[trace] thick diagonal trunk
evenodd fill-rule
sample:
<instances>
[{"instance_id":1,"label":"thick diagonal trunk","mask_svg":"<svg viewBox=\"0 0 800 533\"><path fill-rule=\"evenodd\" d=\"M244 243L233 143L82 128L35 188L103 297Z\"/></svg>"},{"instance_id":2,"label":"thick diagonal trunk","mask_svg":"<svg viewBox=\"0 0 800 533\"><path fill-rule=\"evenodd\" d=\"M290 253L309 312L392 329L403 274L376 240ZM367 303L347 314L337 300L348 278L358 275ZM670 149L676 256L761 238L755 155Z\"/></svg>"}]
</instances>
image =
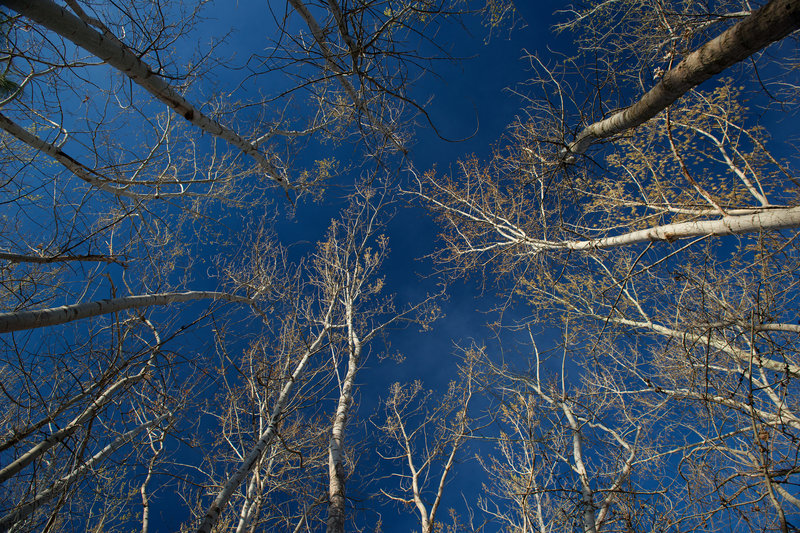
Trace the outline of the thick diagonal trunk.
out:
<instances>
[{"instance_id":1,"label":"thick diagonal trunk","mask_svg":"<svg viewBox=\"0 0 800 533\"><path fill-rule=\"evenodd\" d=\"M201 299L219 299L237 302L252 303L251 299L226 293L211 291L189 291L130 296L36 310L7 313L0 313L0 334L15 331L58 325L81 319L137 308L143 308L156 305L165 305Z\"/></svg>"},{"instance_id":2,"label":"thick diagonal trunk","mask_svg":"<svg viewBox=\"0 0 800 533\"><path fill-rule=\"evenodd\" d=\"M267 175L286 189L289 184L270 160L253 144L232 130L220 124L204 114L201 110L185 99L176 88L172 87L160 76L120 41L114 37L101 34L85 22L67 10L49 0L2 0L2 4L22 15L56 33L101 59L127 76L133 81L194 125L206 132L222 139L254 159Z\"/></svg>"},{"instance_id":3,"label":"thick diagonal trunk","mask_svg":"<svg viewBox=\"0 0 800 533\"><path fill-rule=\"evenodd\" d=\"M546 242L530 241L529 246L536 251L562 249L579 250L605 249L658 241L670 241L707 236L716 236L735 235L766 231L772 231L800 227L800 207L764 210L750 215L726 216L716 220L689 221L663 225L613 236L581 241Z\"/></svg>"},{"instance_id":4,"label":"thick diagonal trunk","mask_svg":"<svg viewBox=\"0 0 800 533\"><path fill-rule=\"evenodd\" d=\"M675 67L664 74L659 83L634 104L610 117L592 124L583 129L564 152L564 156L569 159L584 153L594 141L624 132L643 123L665 109L689 90L770 44L785 37L800 27L800 2L796 0L774 0L688 55Z\"/></svg>"}]
</instances>

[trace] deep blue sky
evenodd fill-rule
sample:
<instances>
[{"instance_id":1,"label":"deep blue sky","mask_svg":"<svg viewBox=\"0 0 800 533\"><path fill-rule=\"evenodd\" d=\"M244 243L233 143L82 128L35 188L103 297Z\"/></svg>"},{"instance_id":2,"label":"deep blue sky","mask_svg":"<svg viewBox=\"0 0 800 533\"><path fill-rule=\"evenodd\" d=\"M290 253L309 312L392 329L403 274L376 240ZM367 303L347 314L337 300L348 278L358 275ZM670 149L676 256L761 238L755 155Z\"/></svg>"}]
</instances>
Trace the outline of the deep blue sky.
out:
<instances>
[{"instance_id":1,"label":"deep blue sky","mask_svg":"<svg viewBox=\"0 0 800 533\"><path fill-rule=\"evenodd\" d=\"M460 60L434 62L409 93L418 102L430 101L426 108L442 139L419 116L407 160L396 166L395 184L409 178L403 165L412 164L420 173L435 168L439 174L449 173L459 159L473 155L487 161L525 102L510 89L518 88L528 79L526 53L549 57L549 50L570 53L569 36L555 37L549 28L560 19L552 13L564 5L560 2L520 2L513 26L496 30L487 41L487 30L475 20L442 28L432 39ZM362 442L355 454L359 468L348 484L348 494L360 509L356 521L368 530L380 512L385 533L412 531L418 522L413 509L381 504L372 475L391 481L391 466L373 466L379 452L370 418L379 413L380 404L392 383L423 379L425 387L443 392L449 381L456 377L457 347L487 345L495 357L502 356L524 370L527 347L509 334L500 350L487 323L496 319L491 313L498 288L475 279L452 280L447 299L440 302L444 314L429 333L414 327L400 329L371 343L358 378L357 404L351 416L348 442ZM183 65L185 58L224 38L215 55L220 61L198 79L187 95L192 101L209 102L215 97L252 102L260 94L271 96L296 83L297 66L249 78L243 67L254 54L262 54L278 34L269 7L279 18L286 9L286 1L243 0L208 4L203 13L206 18L175 44L175 65ZM357 143L320 143L314 139L301 149L288 171L295 175L321 158L337 158L346 169L332 181L324 199L317 204L302 198L294 210L277 186L268 193L268 201L241 211L221 209L204 213L223 220L222 228L235 238L250 230L249 222L277 212L275 231L295 262L307 257L346 204L347 194L370 165L349 164L355 159L362 163L364 155ZM428 212L402 194L393 206L397 212L386 228L391 252L384 266L387 292L396 294L399 307L416 302L436 289L435 265L425 257L436 248L436 227ZM61 85L55 108L64 110L73 136L65 148L72 154L91 162L93 148L80 128L107 108L115 114L123 107L101 90L116 82L110 90L139 90L116 72L112 77L104 66L95 66L81 83ZM455 507L465 517L464 509L475 504L484 475L474 458L475 451L492 443L471 442L461 455L461 463L453 474L439 518L446 520L448 507ZM218 249L186 239L187 253L179 259L192 274L186 285L192 289L217 289L220 277L214 270L218 254L234 258L242 251L222 238ZM45 302L103 298L122 286L122 267L111 265L90 273L77 269L65 275L74 291L63 290ZM190 367L194 356L204 364L216 364L211 320L205 320L164 347L180 354L176 374ZM173 531L189 520L189 512L171 492L176 484L168 484L153 502L153 531ZM152 310L152 317L166 329L190 323L207 309L203 303ZM61 177L42 168L42 182L66 188L53 193L55 207L69 209L61 199L79 199L87 187L68 189ZM48 227L48 205L24 214L30 218L19 226L32 234ZM141 115L131 114L120 120L119 131L140 118L151 119L150 111L164 112L164 107L143 94ZM243 111L231 119L234 128L248 136L260 126L255 112ZM316 402L319 412L328 415L334 411L338 392L333 384ZM93 225L108 204L99 193L91 198L100 206L95 213L83 204L76 208ZM241 348L260 331L231 331L230 353ZM77 326L19 336L34 343L41 335L49 340L64 332L85 333ZM188 463L200 461L201 446L186 455L173 438L174 458ZM304 118L303 90L285 110ZM777 136L781 134L779 115L771 114L762 119ZM540 349L551 348L559 338L557 334L539 338ZM403 363L380 357L386 353L404 355ZM288 31L295 35L302 27L294 16ZM146 290L146 280L132 280L135 290ZM488 403L478 401L473 416L479 416ZM283 99L268 110L275 114L286 103ZM28 236L29 242L46 241L46 235ZM325 486L325 470L319 469L319 487ZM110 27L122 35L125 29L108 20ZM200 147L209 140L195 131ZM236 308L233 320L250 311ZM176 214L169 206L159 213ZM243 320L230 327L229 332L247 321ZM72 337L64 337L63 344L73 343ZM230 471L239 465L219 466ZM177 270L164 275L177 278ZM212 398L215 391L202 391ZM89 119L82 123L84 109Z\"/></svg>"},{"instance_id":2,"label":"deep blue sky","mask_svg":"<svg viewBox=\"0 0 800 533\"><path fill-rule=\"evenodd\" d=\"M436 38L437 43L445 43L451 55L463 58L454 62L439 61L415 86L412 93L419 102L432 98L427 110L441 135L450 139L466 139L459 142L443 140L420 117L408 158L420 172L436 167L439 172L447 172L459 158L473 154L487 160L508 126L519 114L523 101L507 89L517 87L527 80L526 52L546 54L548 46L557 47L558 43L550 30L556 19L552 13L564 4L554 1L520 2L514 27L497 30L487 42L487 30L475 21L467 27L454 26L442 31ZM484 325L491 316L484 313L491 307L492 287L480 300L476 279L452 285L448 300L441 302L444 314L429 333L420 333L415 326L389 335L390 353L402 353L406 360L400 364L378 357L385 349L380 340L374 341L358 379L357 410L351 421L351 440L362 440L361 429L372 430L368 419L376 413L391 384L422 379L426 387L444 391L449 381L456 378L456 346L467 346L472 343L494 345L492 332ZM436 228L428 213L413 205L402 206L403 198L388 229L391 252L385 267L388 291L397 293L399 303L413 302L435 287L430 276L433 265L421 258L435 249ZM332 189L322 205L300 205L294 217L279 221L278 230L284 244L299 243L293 249L299 256L310 250L345 204L340 198L348 191ZM240 61L264 43L264 17L253 15L262 3L241 1L218 22L232 25L235 29L227 42ZM471 447L461 454L466 462L453 474L439 517L445 519L450 505L463 512L465 501L472 505L480 493L482 474ZM409 532L418 522L412 508L401 510L391 505L381 509L384 532ZM357 475L348 487L348 495L358 498L374 493L376 486L361 486ZM323 145L304 154L309 160L330 155L331 146ZM373 449L365 449L358 461L366 468L376 458ZM354 152L352 145L337 150L338 158ZM352 183L356 176L342 176L342 183ZM373 499L364 505L373 506L379 502ZM328 401L331 412L334 407L334 399Z\"/></svg>"},{"instance_id":3,"label":"deep blue sky","mask_svg":"<svg viewBox=\"0 0 800 533\"><path fill-rule=\"evenodd\" d=\"M551 14L563 4L555 1L520 2L513 27L495 30L490 40L477 20L442 29L434 39L459 61L437 61L413 88L411 95L419 102L431 100L427 109L436 128L447 140L440 138L421 118L410 145L409 161L420 171L435 168L445 174L460 158L473 154L486 160L522 107L522 99L506 90L526 82L526 51L546 54L546 46L559 46L549 30L555 19ZM391 383L422 379L427 388L443 390L455 376L457 359L453 354L457 346L492 344L492 332L485 326L493 292L490 287L479 301L476 279L453 283L447 300L441 302L444 314L430 332L422 333L413 327L390 334L388 351L406 356L402 364L378 356L387 350L379 339L373 342L358 381L357 408L351 421L352 441L361 440L360 430L371 427L367 420L375 414ZM208 50L210 42L228 34L217 52L227 66L244 64L251 54L262 52L277 32L264 0L213 3L204 10L205 19L189 37L175 42L176 65L194 52ZM385 267L387 291L396 293L400 305L414 302L436 287L430 262L423 259L436 246L436 227L426 211L400 197L396 215L387 228L391 252ZM277 234L297 259L307 254L346 204L347 185L357 181L357 166L352 175L342 175L321 204L301 202L293 216L279 216L276 223ZM105 100L101 91L113 83L108 69L101 66L83 72L85 85L76 84L58 98L66 110L75 113L67 126L76 132L64 150L90 163L91 151L80 144L78 124L82 113L102 113ZM195 84L188 96L193 100L217 94L245 100L261 92L269 94L293 82L279 73L243 81L244 70L217 68ZM463 508L464 500L472 505L480 489L480 468L472 459L454 475L439 517L446 518L448 506ZM153 501L152 531L174 531L189 519L188 510L168 495L171 485ZM323 157L345 158L362 155L354 145L335 146L311 144L297 161L301 166ZM384 532L409 531L417 522L415 515L390 506L382 509ZM187 359L191 358L194 339L201 346L211 326L207 324L172 342L168 349L182 352ZM177 317L176 323L191 323L204 306L186 305L153 312L155 317ZM214 289L214 278L197 269L189 286L193 289ZM102 281L92 285L85 299L108 298L111 287ZM347 490L351 496L373 495L376 486L360 486L356 476ZM264 210L289 211L286 199L276 187L271 203ZM116 286L122 288L120 267L107 267ZM375 458L374 449L365 450L359 464L367 465ZM196 263L210 265L217 250L209 250ZM163 105L150 102L145 111L163 112ZM74 274L78 288L84 287L83 271ZM285 9L283 1L271 3L279 15ZM333 412L336 391L332 391L327 405ZM114 21L107 21L113 31L124 32ZM69 300L73 295L61 294L57 297ZM474 454L466 449L463 460ZM401 169L398 180L407 178Z\"/></svg>"},{"instance_id":4,"label":"deep blue sky","mask_svg":"<svg viewBox=\"0 0 800 533\"><path fill-rule=\"evenodd\" d=\"M419 101L434 97L427 109L436 127L443 136L453 139L469 138L460 142L447 142L422 123L415 133L409 157L416 169L424 171L435 167L440 172L448 172L458 159L473 154L486 161L509 125L519 114L523 101L506 89L517 87L527 80L526 51L547 54L546 46L559 46L549 29L555 21L552 11L564 5L560 2L519 2L517 25L511 30L498 30L487 43L485 29L476 24L467 31L457 26L438 36L438 42L451 43L453 55L465 58L456 62L440 62L434 65L436 76L429 72L413 90ZM352 421L352 440L359 440L360 429L373 429L367 419L375 414L391 383L423 380L425 387L444 391L449 381L456 378L456 346L466 347L473 343L494 347L493 332L486 327L486 322L495 318L486 312L491 308L494 290L491 286L480 298L477 279L451 285L448 299L441 303L444 315L427 334L413 327L393 333L389 338L391 352L404 354L406 360L400 364L377 357L383 350L380 341L375 342L359 376L358 411ZM388 228L391 252L386 264L387 290L396 292L401 303L423 297L426 287L432 289L432 280L421 276L430 274L433 265L422 258L436 247L436 227L425 210L410 205L400 208ZM462 461L451 478L438 518L447 520L448 507L455 507L465 520L465 502L472 506L481 492L482 470L473 456L479 447L488 445L474 441L461 453ZM299 209L295 219L282 228L286 235L323 233L338 206L328 197L323 211ZM384 531L388 533L413 531L418 522L413 509L390 505L381 509ZM358 475L348 487L348 494L357 498L373 494L375 486L358 486ZM376 457L373 449L363 449L360 464L368 468ZM487 405L476 401L477 410ZM366 506L375 505L379 500L372 500ZM387 473L385 465L379 472Z\"/></svg>"}]
</instances>

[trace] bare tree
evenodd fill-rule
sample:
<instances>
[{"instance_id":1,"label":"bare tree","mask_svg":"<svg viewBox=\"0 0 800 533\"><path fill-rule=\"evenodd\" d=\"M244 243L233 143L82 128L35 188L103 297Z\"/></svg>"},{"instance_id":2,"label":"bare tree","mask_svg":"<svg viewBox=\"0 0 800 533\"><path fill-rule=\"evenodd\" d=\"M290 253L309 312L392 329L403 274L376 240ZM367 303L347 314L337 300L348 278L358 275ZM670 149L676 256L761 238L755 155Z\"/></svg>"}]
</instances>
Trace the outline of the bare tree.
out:
<instances>
[{"instance_id":1,"label":"bare tree","mask_svg":"<svg viewBox=\"0 0 800 533\"><path fill-rule=\"evenodd\" d=\"M152 68L144 62L123 43L105 28L105 35L96 30L87 22L54 3L47 0L41 0L34 2L3 2L9 7L19 13L70 40L76 45L95 55L105 63L123 73L133 81L194 125L206 132L221 138L254 159L265 174L285 188L289 186L287 180L278 170L274 163L252 143L247 141L235 132L211 119L196 106L187 101L175 88L171 86Z\"/></svg>"},{"instance_id":2,"label":"bare tree","mask_svg":"<svg viewBox=\"0 0 800 533\"><path fill-rule=\"evenodd\" d=\"M587 126L579 132L575 140L566 148L567 158L583 154L592 142L624 132L639 125L652 118L669 106L690 89L718 74L730 66L745 59L765 46L782 39L800 27L800 6L790 0L772 1L746 16L743 20L688 55L673 68L659 75L658 83L635 103L607 118Z\"/></svg>"},{"instance_id":3,"label":"bare tree","mask_svg":"<svg viewBox=\"0 0 800 533\"><path fill-rule=\"evenodd\" d=\"M545 151L539 151L535 122L515 127L513 141L507 153L501 153L487 166L473 159L460 162L458 179L428 173L417 177L414 192L439 213L446 232L448 260L475 256L477 262L502 257L524 261L540 255L553 257L573 253L657 243L668 243L781 230L798 227L798 211L792 196L796 183L790 169L770 151L766 132L762 128L742 126L747 113L734 88L725 85L709 93L693 93L663 117L641 125L636 132L617 142L617 150L607 156L606 163L620 178L612 180L596 180L591 173L577 174L560 183ZM700 175L695 165L705 165Z\"/></svg>"},{"instance_id":4,"label":"bare tree","mask_svg":"<svg viewBox=\"0 0 800 533\"><path fill-rule=\"evenodd\" d=\"M307 400L326 381L325 365L317 364L306 368L294 391L293 397L284 408L279 421L279 438L273 439L247 476L247 482L231 496L227 511L221 515L216 527L243 532L268 527L292 528L316 519L310 513L319 497L317 490L319 473L325 462L325 434L327 422L318 410L307 408ZM296 316L286 319L274 346L265 344L267 339L259 339L242 358L233 358L221 347L221 366L227 370L222 377L223 390L213 408L208 410L208 416L218 421L221 436L214 445L214 451L206 455L203 468L213 475L207 491L219 490L220 477L224 480L225 472L216 473L220 465L239 464L253 445L253 440L266 431L271 419L271 406L280 396L285 374L292 359L293 344L302 342Z\"/></svg>"},{"instance_id":5,"label":"bare tree","mask_svg":"<svg viewBox=\"0 0 800 533\"><path fill-rule=\"evenodd\" d=\"M240 509L239 528L253 527L260 519L252 508L257 488L273 482L264 468L279 469L287 458L312 445L318 446L319 427L308 422L301 423L307 428L301 430L294 424L320 416L321 404L305 414L296 409L336 386L338 400L329 426L326 461L328 488L323 498L308 500L308 494L301 490L304 483L299 477L285 482L295 485L282 494L301 494L307 498L293 510L297 528L309 524L309 507L326 507L328 528L343 528L346 517L345 485L348 447L345 438L348 419L352 418L357 373L363 364L364 348L388 328L412 321L424 324L435 317L429 299L403 310L396 310L391 298L381 297L384 286L379 268L387 251L387 240L380 233L389 209L387 196L372 189L365 188L354 195L351 205L340 220L334 220L325 240L319 243L307 267L300 268L293 290L288 291L290 306L271 355L266 353L263 364L276 365L269 379L261 375L260 365L241 370L242 388L247 391L247 409L257 413L258 427L257 437L247 450L243 450L246 431L231 410L220 416L227 431L236 431L236 470L225 475L215 490L216 498L208 508L198 530L209 531L219 522L224 511L248 478L253 486L240 493L245 502ZM296 474L304 476L318 458L318 450L304 453L310 459ZM240 400L230 402L231 409L238 408ZM243 390L226 384L227 391ZM288 516L274 517L286 523ZM331 353L330 359L323 359L323 353Z\"/></svg>"},{"instance_id":6,"label":"bare tree","mask_svg":"<svg viewBox=\"0 0 800 533\"><path fill-rule=\"evenodd\" d=\"M390 451L382 453L382 458L403 466L401 472L391 476L400 478L400 493L380 488L381 493L390 500L408 507L413 506L418 514L422 533L432 533L438 527L437 516L449 478L456 473L457 457L475 429L475 424L469 412L471 399L476 392L475 376L476 352L472 349L465 351L465 360L460 369L459 380L450 382L447 393L439 398L433 391L425 391L420 381L407 384L396 383L392 385L389 398L385 402L385 420L378 427L383 433Z\"/></svg>"},{"instance_id":7,"label":"bare tree","mask_svg":"<svg viewBox=\"0 0 800 533\"><path fill-rule=\"evenodd\" d=\"M484 350L480 354L484 366L481 379L493 392L499 404L497 454L480 459L492 481L485 489L486 495L480 503L482 510L512 531L548 531L561 526L594 532L626 528L631 531L629 506L635 508L634 502L660 488L657 480L641 479L641 472L652 469L652 457L646 444L652 436L646 427L653 419L641 414L633 417L624 399L599 395L590 382L573 383L568 374L572 371L567 364L569 331L566 327L559 371L551 354L540 353L531 333L533 352L529 368L521 371L493 363Z\"/></svg>"},{"instance_id":8,"label":"bare tree","mask_svg":"<svg viewBox=\"0 0 800 533\"><path fill-rule=\"evenodd\" d=\"M551 426L576 429L564 409L571 410L583 431L603 431L610 438L617 434L627 444L616 451L601 447L593 464L630 455L630 461L615 467L625 480L601 491L607 496L618 491L604 516L627 521L639 516L637 529L652 530L656 519L663 530L692 530L736 521L741 529L790 529L798 501L790 490L796 470L797 406L791 399L797 367L796 327L788 322L795 306L792 252L776 256L771 250L756 251L762 258L754 262L743 249L724 262L717 247L709 246L702 252L684 252L681 256L645 266L645 272L636 272L644 254L616 255L614 259L598 257L574 258L557 272L542 268L521 281L516 289L531 304L535 321L554 319L569 325L561 362L560 380L547 385L546 368L534 342L535 368L518 371L490 364L489 376L503 376L496 387L510 396L503 420L518 436L499 447L503 458L489 461L489 471L500 472L492 491L522 506L517 514L508 514L500 504L487 507L489 513L524 530L539 520L537 516L565 506L532 494L550 494L547 485L564 476L549 466ZM545 404L567 417L560 423L543 416ZM589 475L582 494L595 494L596 476ZM601 503L590 505L598 531ZM528 471L526 488L513 472ZM516 494L529 495L522 500L511 498Z\"/></svg>"},{"instance_id":9,"label":"bare tree","mask_svg":"<svg viewBox=\"0 0 800 533\"><path fill-rule=\"evenodd\" d=\"M112 337L114 349L103 357L91 353L91 339L88 349L73 348L73 354L40 352L36 358L24 364L11 365L8 350L3 359L3 394L7 403L3 411L3 453L8 459L0 476L4 489L1 521L4 529L21 530L40 528L51 530L82 514L84 523L119 523L121 510L135 505L126 489L139 465L138 461L129 459L140 446L142 433L152 434L168 431L174 416L183 406L174 394L176 383L165 389L160 382L164 370L159 333L149 320L128 319L93 335L96 343L104 334ZM86 484L103 484L106 477L121 480L117 489L110 490L96 508L91 505L91 491L86 490ZM20 345L18 355L27 357Z\"/></svg>"},{"instance_id":10,"label":"bare tree","mask_svg":"<svg viewBox=\"0 0 800 533\"><path fill-rule=\"evenodd\" d=\"M355 194L349 209L344 213L342 222L334 222L325 241L315 256L315 266L318 278L317 283L337 292L338 313L332 329L332 345L331 350L339 391L331 428L328 449L328 491L327 532L343 532L346 520L346 499L345 495L347 450L345 439L348 422L353 416L357 374L364 362L364 347L391 327L399 327L405 323L416 322L424 327L437 316L432 304L433 296L402 310L396 309L392 297L383 297L384 282L379 270L388 251L388 240L381 233L391 202L385 191L366 189Z\"/></svg>"},{"instance_id":11,"label":"bare tree","mask_svg":"<svg viewBox=\"0 0 800 533\"><path fill-rule=\"evenodd\" d=\"M591 26L581 39L596 40L591 74L573 78L533 56L534 87L547 91L531 96L526 118L513 125L508 141L487 165L474 159L460 162L455 177L416 173L412 192L438 213L445 244L438 254L442 267L460 275L477 269L488 283L511 279L501 307L513 326L568 324L560 382L548 383L537 352L535 368L515 372L495 363L488 374L502 377L498 395L505 401L504 432L497 457L485 462L497 481L487 489L518 510L490 498L483 507L512 530L547 530L566 520L587 532L603 529L680 531L723 528L732 522L743 530L792 530L797 501L793 493L796 409L788 392L798 369L794 326L797 207L793 156L753 120L734 79L719 80L708 92L676 83L699 57L780 4L772 2L754 13L711 9L695 21L691 38L663 31L670 23L692 20L696 6L672 11L661 3L592 2L573 27ZM670 51L678 67L658 74L655 87L637 103L619 112L608 110L606 82L616 92L618 80L635 80L654 53L639 46L663 40L658 52ZM602 73L619 58L612 57L616 41L624 54L641 52L641 60L618 78ZM693 53L689 43L733 19L741 21ZM563 165L570 152L581 153L607 133L612 140L575 165ZM660 18L655 25L629 26L649 5ZM574 110L585 120L573 142L566 133ZM669 87L684 87L666 98ZM519 301L528 306L520 315Z\"/></svg>"}]
</instances>

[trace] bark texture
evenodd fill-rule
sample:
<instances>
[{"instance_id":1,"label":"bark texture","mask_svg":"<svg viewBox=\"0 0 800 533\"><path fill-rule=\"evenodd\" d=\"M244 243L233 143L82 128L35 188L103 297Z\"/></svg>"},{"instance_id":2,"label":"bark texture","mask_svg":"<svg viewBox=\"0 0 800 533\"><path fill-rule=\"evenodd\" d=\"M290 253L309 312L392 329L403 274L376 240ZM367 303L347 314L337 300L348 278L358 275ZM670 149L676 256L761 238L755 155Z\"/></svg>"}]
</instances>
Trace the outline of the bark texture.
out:
<instances>
[{"instance_id":1,"label":"bark texture","mask_svg":"<svg viewBox=\"0 0 800 533\"><path fill-rule=\"evenodd\" d=\"M188 101L126 46L113 35L103 35L75 15L50 0L3 0L3 5L56 33L99 58L109 65L117 69L189 122L207 132L224 140L254 159L267 175L286 189L289 183L271 161L252 143L248 141L235 132L208 117L198 108Z\"/></svg>"},{"instance_id":2,"label":"bark texture","mask_svg":"<svg viewBox=\"0 0 800 533\"><path fill-rule=\"evenodd\" d=\"M785 37L800 27L800 0L773 0L745 19L691 53L676 66L663 75L659 83L643 96L638 102L606 119L596 122L583 129L565 151L566 158L574 160L574 156L582 154L597 140L615 135L642 124L666 108L692 88L720 73L727 68L745 59L764 47Z\"/></svg>"},{"instance_id":3,"label":"bark texture","mask_svg":"<svg viewBox=\"0 0 800 533\"><path fill-rule=\"evenodd\" d=\"M348 368L342 387L332 428L329 446L329 495L327 525L327 533L344 533L345 515L345 484L346 480L344 468L344 439L348 416L353 400L353 387L358 368L362 346L361 341L355 333L353 325L353 301L348 301L347 306L347 321L349 336L348 349L349 353Z\"/></svg>"},{"instance_id":4,"label":"bark texture","mask_svg":"<svg viewBox=\"0 0 800 533\"><path fill-rule=\"evenodd\" d=\"M800 227L800 207L793 207L761 211L756 214L728 216L715 220L692 221L663 225L619 235L592 240L555 242L530 240L526 243L535 252L560 249L581 250L604 249L657 241L668 241L707 236L722 236Z\"/></svg>"},{"instance_id":5,"label":"bark texture","mask_svg":"<svg viewBox=\"0 0 800 533\"><path fill-rule=\"evenodd\" d=\"M77 320L130 309L147 307L157 305L165 305L201 299L221 299L240 302L251 303L250 299L221 292L205 291L190 291L131 296L37 310L6 313L0 313L0 333L31 329L62 324Z\"/></svg>"}]
</instances>

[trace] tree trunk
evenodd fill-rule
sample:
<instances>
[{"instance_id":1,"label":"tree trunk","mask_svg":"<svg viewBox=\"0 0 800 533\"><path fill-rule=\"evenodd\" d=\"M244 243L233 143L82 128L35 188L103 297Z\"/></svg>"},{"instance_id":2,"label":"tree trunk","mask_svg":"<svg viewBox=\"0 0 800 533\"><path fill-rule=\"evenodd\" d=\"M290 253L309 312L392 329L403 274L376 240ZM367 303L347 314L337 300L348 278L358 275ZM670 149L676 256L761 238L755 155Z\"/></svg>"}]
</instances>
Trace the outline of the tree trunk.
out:
<instances>
[{"instance_id":1,"label":"tree trunk","mask_svg":"<svg viewBox=\"0 0 800 533\"><path fill-rule=\"evenodd\" d=\"M595 517L595 507L593 491L591 487L589 477L583 459L583 440L580 427L571 409L566 404L559 402L560 405L568 420L572 432L573 448L573 463L572 468L577 473L580 480L583 510L584 533L597 533Z\"/></svg>"},{"instance_id":2,"label":"tree trunk","mask_svg":"<svg viewBox=\"0 0 800 533\"><path fill-rule=\"evenodd\" d=\"M21 263L48 264L66 262L98 262L124 264L124 263L114 256L110 256L95 254L75 255L39 256L34 256L0 251L0 260L4 260L13 263Z\"/></svg>"},{"instance_id":3,"label":"tree trunk","mask_svg":"<svg viewBox=\"0 0 800 533\"><path fill-rule=\"evenodd\" d=\"M750 350L739 348L726 339L713 336L711 332L704 334L697 334L686 331L677 330L651 321L640 321L616 317L610 317L598 315L588 315L597 320L612 322L618 324L651 331L658 334L678 340L685 346L701 346L722 351L745 365L752 361L757 366L781 374L785 373L795 377L800 377L800 367L787 361L775 360L764 357L759 353L752 354ZM754 327L754 331L759 331L759 327Z\"/></svg>"},{"instance_id":4,"label":"tree trunk","mask_svg":"<svg viewBox=\"0 0 800 533\"><path fill-rule=\"evenodd\" d=\"M124 377L109 387L82 412L64 427L56 431L0 470L0 483L3 483L19 472L36 459L42 456L48 450L68 437L77 430L84 427L89 420L94 417L99 410L113 399L115 392L142 379L152 367L152 357L142 370L133 376Z\"/></svg>"},{"instance_id":5,"label":"tree trunk","mask_svg":"<svg viewBox=\"0 0 800 533\"><path fill-rule=\"evenodd\" d=\"M124 445L130 442L140 433L146 429L158 424L169 416L165 414L151 421L142 424L132 430L122 434L83 464L39 493L31 500L21 505L10 513L0 519L0 529L5 530L26 518L42 505L67 489L78 478Z\"/></svg>"},{"instance_id":6,"label":"tree trunk","mask_svg":"<svg viewBox=\"0 0 800 533\"><path fill-rule=\"evenodd\" d=\"M345 520L345 485L344 460L344 434L351 405L353 401L353 389L355 378L358 368L362 345L353 328L352 302L348 302L347 309L348 341L348 369L343 382L331 432L331 437L329 445L329 494L327 528L327 533L343 533Z\"/></svg>"},{"instance_id":7,"label":"tree trunk","mask_svg":"<svg viewBox=\"0 0 800 533\"><path fill-rule=\"evenodd\" d=\"M157 305L165 305L201 299L220 299L237 302L253 303L251 299L226 293L211 291L190 291L131 296L37 310L6 313L0 313L0 333L31 329L62 324L77 320L130 309L147 307Z\"/></svg>"},{"instance_id":8,"label":"tree trunk","mask_svg":"<svg viewBox=\"0 0 800 533\"><path fill-rule=\"evenodd\" d=\"M171 86L116 37L103 35L73 14L50 0L3 0L3 4L15 11L67 39L76 45L86 50L121 72L194 125L206 132L222 139L254 159L267 175L287 190L289 185L286 179L256 146L228 128L213 120L179 94L178 90Z\"/></svg>"},{"instance_id":9,"label":"tree trunk","mask_svg":"<svg viewBox=\"0 0 800 533\"><path fill-rule=\"evenodd\" d=\"M579 250L606 249L656 241L669 241L708 236L718 236L794 228L800 226L800 207L764 210L754 214L723 217L719 219L676 223L663 225L619 235L584 241L537 241L531 238L527 243L535 252L560 249Z\"/></svg>"},{"instance_id":10,"label":"tree trunk","mask_svg":"<svg viewBox=\"0 0 800 533\"><path fill-rule=\"evenodd\" d=\"M116 196L122 196L137 199L173 198L190 195L186 193L149 193L145 194L128 191L126 187L113 185L103 176L92 170L62 151L59 147L45 141L34 135L7 117L0 113L0 127L19 140L31 147L55 159L76 176L93 186Z\"/></svg>"},{"instance_id":11,"label":"tree trunk","mask_svg":"<svg viewBox=\"0 0 800 533\"><path fill-rule=\"evenodd\" d=\"M324 339L328 332L332 306L328 310L323 322L323 328L306 350L292 373L288 378L281 391L270 416L269 425L235 473L231 475L209 508L196 533L209 533L216 524L222 511L235 491L258 463L264 452L274 439L277 433L277 427L280 420L284 415L284 411L295 383L302 373L308 361L320 348Z\"/></svg>"},{"instance_id":12,"label":"tree trunk","mask_svg":"<svg viewBox=\"0 0 800 533\"><path fill-rule=\"evenodd\" d=\"M603 120L594 123L583 129L563 153L568 163L574 160L575 155L583 154L594 141L621 133L645 122L670 105L689 90L768 45L785 37L800 27L800 3L796 0L774 0L690 54L663 76L657 85L631 106Z\"/></svg>"}]
</instances>

